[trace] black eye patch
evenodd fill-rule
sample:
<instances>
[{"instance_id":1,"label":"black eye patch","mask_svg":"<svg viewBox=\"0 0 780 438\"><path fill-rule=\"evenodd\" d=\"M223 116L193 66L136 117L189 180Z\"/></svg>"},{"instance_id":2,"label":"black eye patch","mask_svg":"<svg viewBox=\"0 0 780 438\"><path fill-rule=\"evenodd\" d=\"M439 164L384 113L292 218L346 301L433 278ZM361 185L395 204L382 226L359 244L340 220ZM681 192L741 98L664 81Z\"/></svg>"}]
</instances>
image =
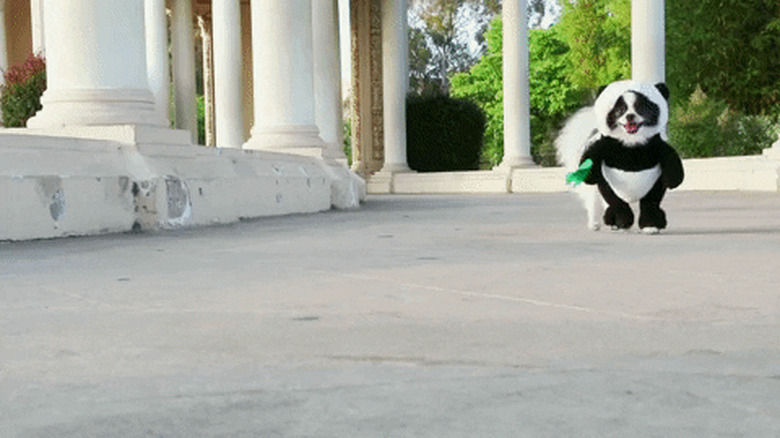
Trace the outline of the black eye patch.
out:
<instances>
[{"instance_id":1,"label":"black eye patch","mask_svg":"<svg viewBox=\"0 0 780 438\"><path fill-rule=\"evenodd\" d=\"M660 107L649 99L644 95L640 93L635 93L637 97L635 104L635 110L644 120L644 125L649 126L653 126L657 125L660 113Z\"/></svg>"},{"instance_id":2,"label":"black eye patch","mask_svg":"<svg viewBox=\"0 0 780 438\"><path fill-rule=\"evenodd\" d=\"M628 107L623 97L624 96L620 96L616 102L612 109L607 116L607 125L611 130L616 128L617 124L617 119L621 116L627 111Z\"/></svg>"}]
</instances>

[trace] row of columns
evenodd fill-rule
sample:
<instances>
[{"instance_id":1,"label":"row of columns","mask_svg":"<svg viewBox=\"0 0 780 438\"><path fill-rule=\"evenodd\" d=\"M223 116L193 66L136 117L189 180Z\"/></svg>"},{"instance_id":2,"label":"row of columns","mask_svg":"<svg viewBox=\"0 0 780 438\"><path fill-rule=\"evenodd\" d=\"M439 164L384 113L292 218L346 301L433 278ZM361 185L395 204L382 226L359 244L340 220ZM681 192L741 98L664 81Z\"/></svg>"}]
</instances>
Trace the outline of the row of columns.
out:
<instances>
[{"instance_id":1,"label":"row of columns","mask_svg":"<svg viewBox=\"0 0 780 438\"><path fill-rule=\"evenodd\" d=\"M337 0L259 0L251 1L255 122L247 142L243 139L241 19L240 0L212 2L214 53L216 143L222 147L291 151L316 154L331 158L342 158ZM44 109L27 123L32 128L72 125L136 124L169 127L167 32L165 0L47 0L43 9L39 0L34 0L36 14L43 12L44 34L37 39L46 41L49 86L42 100ZM408 84L407 0L381 0L384 149L383 173L409 172L406 160L405 100ZM504 158L499 168L508 169L532 165L530 150L530 114L525 0L504 0L502 12L504 27ZM176 81L174 100L176 127L196 133L196 118L192 0L172 0L171 28L172 71ZM633 0L633 11L651 19L635 22L632 33L634 74L639 79L663 79L663 0Z\"/></svg>"},{"instance_id":2,"label":"row of columns","mask_svg":"<svg viewBox=\"0 0 780 438\"><path fill-rule=\"evenodd\" d=\"M168 127L169 66L176 81L174 89L174 119L177 127L195 133L196 115L192 7L191 0L174 0L171 4L171 34L172 66L168 65L165 0L47 0L44 12L48 86L42 98L43 109L28 121L28 127L41 129L74 126L129 124ZM214 54L217 144L222 147L302 152L335 159L344 158L341 148L341 104L339 68L337 0L258 0L251 3L254 76L254 106L255 122L249 139L245 142L243 136L241 17L240 0L213 2L214 41L218 49ZM315 118L315 77L319 79L317 105L322 108L320 121ZM322 70L315 75L314 28L318 31L317 65ZM328 127L322 131L328 139L327 145L321 136L317 121ZM320 14L313 20L312 7Z\"/></svg>"}]
</instances>

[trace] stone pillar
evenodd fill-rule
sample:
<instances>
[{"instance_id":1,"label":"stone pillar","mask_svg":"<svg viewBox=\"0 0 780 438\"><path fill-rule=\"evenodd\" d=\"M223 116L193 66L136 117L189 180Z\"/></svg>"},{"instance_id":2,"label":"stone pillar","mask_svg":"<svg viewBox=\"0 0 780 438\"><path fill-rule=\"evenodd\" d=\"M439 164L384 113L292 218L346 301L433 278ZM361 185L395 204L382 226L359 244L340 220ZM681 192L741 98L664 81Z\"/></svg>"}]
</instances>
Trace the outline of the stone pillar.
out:
<instances>
[{"instance_id":1,"label":"stone pillar","mask_svg":"<svg viewBox=\"0 0 780 438\"><path fill-rule=\"evenodd\" d=\"M358 174L366 176L381 169L384 162L383 90L382 81L382 45L381 2L376 0L351 0L350 20L351 38L352 88L351 92L352 168Z\"/></svg>"},{"instance_id":2,"label":"stone pillar","mask_svg":"<svg viewBox=\"0 0 780 438\"><path fill-rule=\"evenodd\" d=\"M631 46L632 78L637 81L652 83L665 82L665 0L632 0L632 23L632 42Z\"/></svg>"},{"instance_id":3,"label":"stone pillar","mask_svg":"<svg viewBox=\"0 0 780 438\"><path fill-rule=\"evenodd\" d=\"M216 139L217 146L224 148L240 148L244 141L244 118L242 102L242 34L240 0L223 0L212 2L212 24L214 51L214 84Z\"/></svg>"},{"instance_id":4,"label":"stone pillar","mask_svg":"<svg viewBox=\"0 0 780 438\"><path fill-rule=\"evenodd\" d=\"M204 123L205 145L211 147L216 145L215 139L214 118L214 87L213 64L213 51L211 31L209 23L202 16L198 16L198 22L200 33L202 50L202 54L204 101Z\"/></svg>"},{"instance_id":5,"label":"stone pillar","mask_svg":"<svg viewBox=\"0 0 780 438\"><path fill-rule=\"evenodd\" d=\"M384 165L380 173L396 173L411 171L407 165L406 146L406 106L405 102L408 89L408 49L407 0L383 0L382 7L382 44L383 78L384 87L383 94L385 149Z\"/></svg>"},{"instance_id":6,"label":"stone pillar","mask_svg":"<svg viewBox=\"0 0 780 438\"><path fill-rule=\"evenodd\" d=\"M168 52L168 29L165 0L145 0L146 51L147 69L147 76L150 89L154 97L156 110L160 119L165 126L170 126L170 66Z\"/></svg>"},{"instance_id":7,"label":"stone pillar","mask_svg":"<svg viewBox=\"0 0 780 438\"><path fill-rule=\"evenodd\" d=\"M43 12L44 14L43 0L30 0L31 25L32 41L32 53L44 56L45 54L45 39L44 35Z\"/></svg>"},{"instance_id":8,"label":"stone pillar","mask_svg":"<svg viewBox=\"0 0 780 438\"><path fill-rule=\"evenodd\" d=\"M312 38L312 0L253 0L251 4L252 18L252 36L254 79L254 109L255 119L250 138L243 146L247 149L258 149L320 155L325 146L315 122Z\"/></svg>"},{"instance_id":9,"label":"stone pillar","mask_svg":"<svg viewBox=\"0 0 780 438\"><path fill-rule=\"evenodd\" d=\"M313 34L314 72L315 118L321 137L325 143L324 158L334 159L346 163L346 157L343 150L343 121L341 95L341 82L340 67L338 0L313 0Z\"/></svg>"},{"instance_id":10,"label":"stone pillar","mask_svg":"<svg viewBox=\"0 0 780 438\"><path fill-rule=\"evenodd\" d=\"M162 126L155 109L153 96L149 89L146 74L146 52L144 30L144 0L47 0L44 12L48 86L42 98L43 109L27 122L30 128L54 128L72 125L108 125L129 124Z\"/></svg>"},{"instance_id":11,"label":"stone pillar","mask_svg":"<svg viewBox=\"0 0 780 438\"><path fill-rule=\"evenodd\" d=\"M194 27L192 4L192 0L173 0L171 15L171 43L175 114L174 124L177 129L185 130L190 132L193 143L197 143L197 109L195 72Z\"/></svg>"},{"instance_id":12,"label":"stone pillar","mask_svg":"<svg viewBox=\"0 0 780 438\"><path fill-rule=\"evenodd\" d=\"M504 170L533 166L531 155L530 120L530 103L526 3L524 0L504 0L502 8L503 32L503 80L504 102L504 156L498 168Z\"/></svg>"}]
</instances>

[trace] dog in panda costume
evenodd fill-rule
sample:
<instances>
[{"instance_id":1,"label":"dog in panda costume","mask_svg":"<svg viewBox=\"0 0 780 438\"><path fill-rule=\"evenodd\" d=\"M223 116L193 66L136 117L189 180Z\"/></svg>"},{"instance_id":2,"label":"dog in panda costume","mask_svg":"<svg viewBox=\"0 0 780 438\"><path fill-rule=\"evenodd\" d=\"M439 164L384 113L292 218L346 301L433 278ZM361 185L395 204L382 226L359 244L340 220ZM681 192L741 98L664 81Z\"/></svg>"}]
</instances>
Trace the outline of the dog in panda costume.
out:
<instances>
[{"instance_id":1,"label":"dog in panda costume","mask_svg":"<svg viewBox=\"0 0 780 438\"><path fill-rule=\"evenodd\" d=\"M579 175L579 179L573 178L575 182L581 181L586 184L575 187L588 213L588 228L598 230L603 224L617 230L632 228L635 216L631 206L639 212L638 226L643 233L655 234L667 226L666 216L660 205L666 191L681 185L684 175L683 166L678 154L667 142L666 128L668 119L668 89L663 82L655 85L626 80L612 83L601 91L592 107L583 108L568 120L555 142L559 160L573 175Z\"/></svg>"}]
</instances>

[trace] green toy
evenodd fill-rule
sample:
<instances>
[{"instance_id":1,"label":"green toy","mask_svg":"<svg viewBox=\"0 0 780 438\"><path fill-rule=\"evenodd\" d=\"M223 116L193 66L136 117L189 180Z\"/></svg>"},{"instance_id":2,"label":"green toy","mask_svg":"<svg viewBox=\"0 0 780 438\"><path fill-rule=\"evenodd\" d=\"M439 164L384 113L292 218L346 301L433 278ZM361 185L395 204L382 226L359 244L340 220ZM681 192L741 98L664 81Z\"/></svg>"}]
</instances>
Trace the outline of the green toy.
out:
<instances>
[{"instance_id":1,"label":"green toy","mask_svg":"<svg viewBox=\"0 0 780 438\"><path fill-rule=\"evenodd\" d=\"M594 163L591 159L586 159L579 167L576 171L567 174L566 179L566 184L572 184L575 186L585 181L586 177L587 178Z\"/></svg>"}]
</instances>

